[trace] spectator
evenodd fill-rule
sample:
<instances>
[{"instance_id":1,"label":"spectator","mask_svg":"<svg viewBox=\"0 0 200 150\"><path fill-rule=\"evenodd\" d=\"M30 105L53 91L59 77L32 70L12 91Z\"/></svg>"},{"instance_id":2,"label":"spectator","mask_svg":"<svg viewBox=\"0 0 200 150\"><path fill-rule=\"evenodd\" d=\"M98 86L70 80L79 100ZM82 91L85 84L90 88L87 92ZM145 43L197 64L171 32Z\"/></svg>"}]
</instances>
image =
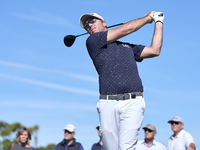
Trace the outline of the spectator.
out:
<instances>
[{"instance_id":1,"label":"spectator","mask_svg":"<svg viewBox=\"0 0 200 150\"><path fill-rule=\"evenodd\" d=\"M161 143L156 141L155 139L154 141L154 137L155 137L157 133L156 128L153 124L149 124L145 127L143 127L144 131L145 139L143 140L139 140L136 147L136 150L148 150L146 149L151 150L166 150L166 147L162 144Z\"/></svg>"},{"instance_id":2,"label":"spectator","mask_svg":"<svg viewBox=\"0 0 200 150\"><path fill-rule=\"evenodd\" d=\"M171 128L174 133L169 139L168 142L168 147L167 145L168 150L195 150L196 148L193 137L192 136L188 131L187 133L184 129L183 131L184 126L184 122L182 118L178 116L173 117L171 120L170 120L167 122L171 124Z\"/></svg>"},{"instance_id":3,"label":"spectator","mask_svg":"<svg viewBox=\"0 0 200 150\"><path fill-rule=\"evenodd\" d=\"M98 125L96 128L99 136L100 138L99 142L94 144L93 145L91 150L103 150L103 143L101 134L100 130L100 126Z\"/></svg>"},{"instance_id":4,"label":"spectator","mask_svg":"<svg viewBox=\"0 0 200 150\"><path fill-rule=\"evenodd\" d=\"M22 129L19 129L16 135L17 142L16 143L12 143L8 148L7 150L35 150L35 148L34 148L30 145L29 145L31 138L31 134L29 130L30 129L24 128L20 128Z\"/></svg>"},{"instance_id":5,"label":"spectator","mask_svg":"<svg viewBox=\"0 0 200 150\"><path fill-rule=\"evenodd\" d=\"M74 125L70 124L69 124L65 126L64 131L64 139L54 147L54 150L83 150L83 145L82 147L81 143L75 141L77 140L74 138L75 134L75 129Z\"/></svg>"}]
</instances>

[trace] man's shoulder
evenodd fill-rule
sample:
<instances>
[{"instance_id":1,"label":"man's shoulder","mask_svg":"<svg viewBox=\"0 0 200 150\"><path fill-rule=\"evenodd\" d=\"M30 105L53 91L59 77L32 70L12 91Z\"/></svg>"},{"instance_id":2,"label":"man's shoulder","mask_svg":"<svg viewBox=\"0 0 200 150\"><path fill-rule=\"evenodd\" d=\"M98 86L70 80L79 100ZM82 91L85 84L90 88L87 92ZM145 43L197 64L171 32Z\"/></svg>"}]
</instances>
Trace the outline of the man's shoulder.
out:
<instances>
[{"instance_id":1,"label":"man's shoulder","mask_svg":"<svg viewBox=\"0 0 200 150\"><path fill-rule=\"evenodd\" d=\"M100 38L105 37L107 38L107 31L103 31L101 32L97 32L92 34L87 38L86 43L91 42L95 40L99 40Z\"/></svg>"},{"instance_id":2,"label":"man's shoulder","mask_svg":"<svg viewBox=\"0 0 200 150\"><path fill-rule=\"evenodd\" d=\"M188 137L192 137L192 136L188 131L182 130L181 131L178 136L181 137L185 137L183 138Z\"/></svg>"},{"instance_id":3,"label":"man's shoulder","mask_svg":"<svg viewBox=\"0 0 200 150\"><path fill-rule=\"evenodd\" d=\"M138 140L138 142L144 142L144 140Z\"/></svg>"},{"instance_id":4,"label":"man's shoulder","mask_svg":"<svg viewBox=\"0 0 200 150\"><path fill-rule=\"evenodd\" d=\"M154 139L154 144L158 145L156 146L160 146L164 148L166 147L162 144L162 143L155 140Z\"/></svg>"},{"instance_id":5,"label":"man's shoulder","mask_svg":"<svg viewBox=\"0 0 200 150\"><path fill-rule=\"evenodd\" d=\"M70 145L68 146L74 146L72 147L76 146L74 147L80 147L81 146L82 148L82 144L79 142L77 142L74 138L74 142Z\"/></svg>"},{"instance_id":6,"label":"man's shoulder","mask_svg":"<svg viewBox=\"0 0 200 150\"><path fill-rule=\"evenodd\" d=\"M61 146L66 145L64 143L64 138L62 141L56 144L56 146L58 146L63 145Z\"/></svg>"},{"instance_id":7,"label":"man's shoulder","mask_svg":"<svg viewBox=\"0 0 200 150\"><path fill-rule=\"evenodd\" d=\"M137 144L140 145L146 142L143 140L138 140Z\"/></svg>"},{"instance_id":8,"label":"man's shoulder","mask_svg":"<svg viewBox=\"0 0 200 150\"><path fill-rule=\"evenodd\" d=\"M93 146L101 146L99 142L95 143L94 142Z\"/></svg>"},{"instance_id":9,"label":"man's shoulder","mask_svg":"<svg viewBox=\"0 0 200 150\"><path fill-rule=\"evenodd\" d=\"M191 134L187 131L184 130L180 131L184 134Z\"/></svg>"},{"instance_id":10,"label":"man's shoulder","mask_svg":"<svg viewBox=\"0 0 200 150\"><path fill-rule=\"evenodd\" d=\"M75 144L80 145L82 144L79 142L75 142Z\"/></svg>"}]
</instances>

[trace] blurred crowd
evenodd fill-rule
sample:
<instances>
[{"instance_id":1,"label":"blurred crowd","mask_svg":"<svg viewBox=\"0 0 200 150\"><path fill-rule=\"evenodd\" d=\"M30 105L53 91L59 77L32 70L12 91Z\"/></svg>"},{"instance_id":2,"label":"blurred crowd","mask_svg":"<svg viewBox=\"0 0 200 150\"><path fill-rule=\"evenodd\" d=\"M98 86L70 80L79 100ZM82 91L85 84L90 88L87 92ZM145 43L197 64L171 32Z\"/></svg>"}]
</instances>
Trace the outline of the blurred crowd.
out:
<instances>
[{"instance_id":1,"label":"blurred crowd","mask_svg":"<svg viewBox=\"0 0 200 150\"><path fill-rule=\"evenodd\" d=\"M184 130L184 122L182 118L178 116L176 116L167 122L171 125L171 131L172 129L173 133L169 138L167 147L166 147L161 143L155 140L155 136L157 135L157 131L155 125L151 123L142 128L144 131L144 137L146 137L142 140L138 140L136 147L136 150L189 150L195 150L196 148L194 140L191 134L188 132ZM76 141L75 136L76 127L72 124L69 124L64 127L64 138L61 142L56 145L55 146L53 150L84 150L84 149L81 143ZM28 128L22 128L20 129L19 129L16 135L16 143L12 143L8 148L7 150L35 150L35 148L30 145L31 135L31 133ZM96 128L99 137L99 141L91 146L91 150L103 150L103 142L101 132L101 128L99 124Z\"/></svg>"}]
</instances>

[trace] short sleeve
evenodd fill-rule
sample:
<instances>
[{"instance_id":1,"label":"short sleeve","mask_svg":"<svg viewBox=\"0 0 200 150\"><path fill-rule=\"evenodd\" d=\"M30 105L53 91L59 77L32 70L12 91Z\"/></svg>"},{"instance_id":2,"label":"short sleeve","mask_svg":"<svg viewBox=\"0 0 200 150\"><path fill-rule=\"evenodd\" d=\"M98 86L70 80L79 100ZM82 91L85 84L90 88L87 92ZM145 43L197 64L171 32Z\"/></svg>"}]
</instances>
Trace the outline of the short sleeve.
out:
<instances>
[{"instance_id":1,"label":"short sleeve","mask_svg":"<svg viewBox=\"0 0 200 150\"><path fill-rule=\"evenodd\" d=\"M194 140L191 134L187 132L186 131L185 138L185 142L187 147L189 147L190 144L195 142L194 141Z\"/></svg>"},{"instance_id":2,"label":"short sleeve","mask_svg":"<svg viewBox=\"0 0 200 150\"><path fill-rule=\"evenodd\" d=\"M138 62L140 62L144 59L140 59L140 56L145 46L143 45L136 45L132 44L132 47L134 52L135 60Z\"/></svg>"}]
</instances>

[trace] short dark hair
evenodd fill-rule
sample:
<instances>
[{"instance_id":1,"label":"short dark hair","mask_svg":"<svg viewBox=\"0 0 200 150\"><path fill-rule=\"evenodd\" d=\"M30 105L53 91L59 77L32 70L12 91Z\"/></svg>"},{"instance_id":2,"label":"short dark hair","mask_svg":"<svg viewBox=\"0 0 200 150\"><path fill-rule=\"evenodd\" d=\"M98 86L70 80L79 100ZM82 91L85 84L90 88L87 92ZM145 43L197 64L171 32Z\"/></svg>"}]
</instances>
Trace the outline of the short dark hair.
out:
<instances>
[{"instance_id":1,"label":"short dark hair","mask_svg":"<svg viewBox=\"0 0 200 150\"><path fill-rule=\"evenodd\" d=\"M17 142L19 143L20 141L19 136L22 135L23 132L26 131L27 131L28 135L28 139L27 139L26 143L29 144L31 139L31 133L29 129L24 127L24 128L19 129L16 135Z\"/></svg>"}]
</instances>

